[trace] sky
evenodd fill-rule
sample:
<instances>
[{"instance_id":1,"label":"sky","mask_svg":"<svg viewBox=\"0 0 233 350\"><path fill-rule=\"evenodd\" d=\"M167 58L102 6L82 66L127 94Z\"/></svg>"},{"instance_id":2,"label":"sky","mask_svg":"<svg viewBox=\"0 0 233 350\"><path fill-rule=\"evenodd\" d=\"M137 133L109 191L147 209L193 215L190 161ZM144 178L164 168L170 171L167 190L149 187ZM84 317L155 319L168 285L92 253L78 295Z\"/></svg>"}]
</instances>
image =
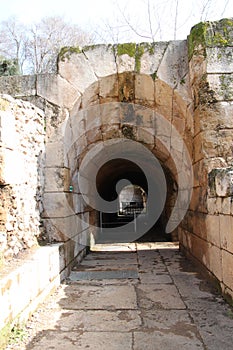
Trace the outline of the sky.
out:
<instances>
[{"instance_id":1,"label":"sky","mask_svg":"<svg viewBox=\"0 0 233 350\"><path fill-rule=\"evenodd\" d=\"M99 37L96 41L126 41L134 39L137 41L148 41L146 37L150 37L154 35L156 40L185 39L193 25L203 20L216 20L225 17L233 17L233 0L178 0L178 4L177 31L174 30L176 9L175 5L177 0L67 0L63 1L55 0L2 0L0 9L0 22L8 19L9 17L14 16L23 22L29 24L38 21L43 17L56 15L63 16L66 20L77 24L83 29L87 31L95 31ZM126 21L134 28L134 31L130 31ZM202 14L203 4L207 4ZM149 21L152 25L150 30ZM141 35L136 35L136 32Z\"/></svg>"}]
</instances>

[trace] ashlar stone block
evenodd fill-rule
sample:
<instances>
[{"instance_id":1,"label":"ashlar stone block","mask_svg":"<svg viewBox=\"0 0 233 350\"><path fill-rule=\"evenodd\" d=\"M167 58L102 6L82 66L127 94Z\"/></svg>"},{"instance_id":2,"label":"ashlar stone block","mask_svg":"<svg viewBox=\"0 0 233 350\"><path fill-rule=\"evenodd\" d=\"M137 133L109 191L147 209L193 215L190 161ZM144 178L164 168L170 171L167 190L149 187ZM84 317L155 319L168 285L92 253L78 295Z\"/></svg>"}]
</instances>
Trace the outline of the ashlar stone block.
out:
<instances>
[{"instance_id":1,"label":"ashlar stone block","mask_svg":"<svg viewBox=\"0 0 233 350\"><path fill-rule=\"evenodd\" d=\"M75 87L79 92L83 93L86 89L89 86L93 83L98 80L98 79L86 56L82 53L72 53L67 52L58 62L58 71L61 77L65 79Z\"/></svg>"},{"instance_id":2,"label":"ashlar stone block","mask_svg":"<svg viewBox=\"0 0 233 350\"><path fill-rule=\"evenodd\" d=\"M112 45L95 45L94 47L90 46L85 47L84 46L83 51L88 60L88 61L94 72L97 77L103 77L114 74L117 72L117 68L115 58L114 49Z\"/></svg>"},{"instance_id":3,"label":"ashlar stone block","mask_svg":"<svg viewBox=\"0 0 233 350\"><path fill-rule=\"evenodd\" d=\"M76 88L68 82L68 81L57 74L42 74L37 76L37 95L40 96L48 101L61 107L72 108L75 102L80 95Z\"/></svg>"},{"instance_id":4,"label":"ashlar stone block","mask_svg":"<svg viewBox=\"0 0 233 350\"><path fill-rule=\"evenodd\" d=\"M232 166L227 168L218 168L214 169L208 174L209 182L210 193L212 196L223 197L229 197L233 196L233 170Z\"/></svg>"},{"instance_id":5,"label":"ashlar stone block","mask_svg":"<svg viewBox=\"0 0 233 350\"><path fill-rule=\"evenodd\" d=\"M188 71L188 64L187 45L187 41L170 41L162 60L157 72L157 77L165 82L170 86L174 87L181 82L184 77Z\"/></svg>"}]
</instances>

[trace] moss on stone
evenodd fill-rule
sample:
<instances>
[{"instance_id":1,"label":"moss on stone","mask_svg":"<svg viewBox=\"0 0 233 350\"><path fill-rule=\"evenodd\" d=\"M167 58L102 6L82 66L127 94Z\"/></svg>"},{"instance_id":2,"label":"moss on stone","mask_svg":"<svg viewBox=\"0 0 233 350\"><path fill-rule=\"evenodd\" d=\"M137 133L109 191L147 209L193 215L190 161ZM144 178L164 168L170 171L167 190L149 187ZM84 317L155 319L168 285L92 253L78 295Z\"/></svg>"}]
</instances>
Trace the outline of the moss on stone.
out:
<instances>
[{"instance_id":1,"label":"moss on stone","mask_svg":"<svg viewBox=\"0 0 233 350\"><path fill-rule=\"evenodd\" d=\"M191 29L190 35L188 37L188 55L189 59L197 52L199 52L200 46L203 47L205 42L206 33L208 25L206 21L206 23L201 22L195 26Z\"/></svg>"},{"instance_id":2,"label":"moss on stone","mask_svg":"<svg viewBox=\"0 0 233 350\"><path fill-rule=\"evenodd\" d=\"M118 44L117 47L117 55L121 56L122 55L126 54L131 57L135 58L135 70L136 72L140 72L141 64L141 58L144 53L145 49L144 47L144 43L136 45L138 44L134 43L126 43L124 44Z\"/></svg>"},{"instance_id":3,"label":"moss on stone","mask_svg":"<svg viewBox=\"0 0 233 350\"><path fill-rule=\"evenodd\" d=\"M233 45L233 19L221 19L223 20L213 22L207 21L209 22L201 22L193 27L188 38L188 53L189 59L195 54L200 52L200 50L203 50L204 57L206 55L205 50L206 47L224 47Z\"/></svg>"},{"instance_id":4,"label":"moss on stone","mask_svg":"<svg viewBox=\"0 0 233 350\"><path fill-rule=\"evenodd\" d=\"M209 22L209 26L208 28L206 41L208 46L218 46L216 47L232 46L233 44L233 19L222 19L222 20L214 22Z\"/></svg>"},{"instance_id":5,"label":"moss on stone","mask_svg":"<svg viewBox=\"0 0 233 350\"><path fill-rule=\"evenodd\" d=\"M217 100L215 96L215 91L211 89L207 80L207 76L208 75L204 74L199 84L198 98L199 102L200 105L204 105L208 106L212 105L217 102Z\"/></svg>"},{"instance_id":6,"label":"moss on stone","mask_svg":"<svg viewBox=\"0 0 233 350\"><path fill-rule=\"evenodd\" d=\"M122 44L118 44L117 47L117 54L120 56L126 54L130 56L131 57L135 57L136 51L136 45L137 47L136 43L124 43Z\"/></svg>"},{"instance_id":7,"label":"moss on stone","mask_svg":"<svg viewBox=\"0 0 233 350\"><path fill-rule=\"evenodd\" d=\"M141 58L144 53L144 45L138 44L136 49L135 60L135 70L138 74L140 72L141 64Z\"/></svg>"},{"instance_id":8,"label":"moss on stone","mask_svg":"<svg viewBox=\"0 0 233 350\"><path fill-rule=\"evenodd\" d=\"M184 77L180 80L180 84L182 85L185 85L186 81Z\"/></svg>"},{"instance_id":9,"label":"moss on stone","mask_svg":"<svg viewBox=\"0 0 233 350\"><path fill-rule=\"evenodd\" d=\"M131 57L135 58L135 70L138 74L139 73L141 68L141 59L143 55L145 52L149 52L150 55L154 54L155 50L155 44L157 43L149 43L145 42L140 44L132 43L118 44L116 48L116 54L119 56L126 54Z\"/></svg>"},{"instance_id":10,"label":"moss on stone","mask_svg":"<svg viewBox=\"0 0 233 350\"><path fill-rule=\"evenodd\" d=\"M144 52L148 52L151 56L152 55L156 52L155 51L156 42L144 42L137 45L140 46L143 48Z\"/></svg>"},{"instance_id":11,"label":"moss on stone","mask_svg":"<svg viewBox=\"0 0 233 350\"><path fill-rule=\"evenodd\" d=\"M220 94L223 98L225 100L232 100L233 96L233 76L230 74L223 74L219 76L220 86Z\"/></svg>"},{"instance_id":12,"label":"moss on stone","mask_svg":"<svg viewBox=\"0 0 233 350\"><path fill-rule=\"evenodd\" d=\"M151 56L152 55L155 53L155 47L156 43L154 42L152 43L146 43L145 47Z\"/></svg>"},{"instance_id":13,"label":"moss on stone","mask_svg":"<svg viewBox=\"0 0 233 350\"><path fill-rule=\"evenodd\" d=\"M11 323L7 323L0 331L0 349L4 349L9 341L10 339L12 327L12 324Z\"/></svg>"},{"instance_id":14,"label":"moss on stone","mask_svg":"<svg viewBox=\"0 0 233 350\"><path fill-rule=\"evenodd\" d=\"M157 73L158 72L153 72L155 73L150 74L151 77L154 81L158 78Z\"/></svg>"},{"instance_id":15,"label":"moss on stone","mask_svg":"<svg viewBox=\"0 0 233 350\"><path fill-rule=\"evenodd\" d=\"M69 60L71 55L75 53L78 54L82 52L82 49L79 47L63 47L60 51L58 57L58 59L64 62L66 58L67 59Z\"/></svg>"}]
</instances>

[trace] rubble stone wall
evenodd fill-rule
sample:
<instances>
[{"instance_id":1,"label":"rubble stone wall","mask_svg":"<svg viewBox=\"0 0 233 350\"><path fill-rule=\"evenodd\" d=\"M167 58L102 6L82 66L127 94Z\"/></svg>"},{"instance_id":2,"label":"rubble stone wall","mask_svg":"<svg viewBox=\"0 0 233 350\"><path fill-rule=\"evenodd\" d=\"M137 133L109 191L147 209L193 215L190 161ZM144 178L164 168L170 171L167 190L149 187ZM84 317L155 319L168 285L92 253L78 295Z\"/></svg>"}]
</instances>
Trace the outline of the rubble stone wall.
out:
<instances>
[{"instance_id":1,"label":"rubble stone wall","mask_svg":"<svg viewBox=\"0 0 233 350\"><path fill-rule=\"evenodd\" d=\"M0 95L0 155L1 159L0 168L0 196L1 200L0 217L0 254L2 259L9 259L15 256L21 251L36 245L40 232L41 225L42 199L44 184L44 166L45 150L44 113L33 105L28 102L17 100L8 95Z\"/></svg>"}]
</instances>

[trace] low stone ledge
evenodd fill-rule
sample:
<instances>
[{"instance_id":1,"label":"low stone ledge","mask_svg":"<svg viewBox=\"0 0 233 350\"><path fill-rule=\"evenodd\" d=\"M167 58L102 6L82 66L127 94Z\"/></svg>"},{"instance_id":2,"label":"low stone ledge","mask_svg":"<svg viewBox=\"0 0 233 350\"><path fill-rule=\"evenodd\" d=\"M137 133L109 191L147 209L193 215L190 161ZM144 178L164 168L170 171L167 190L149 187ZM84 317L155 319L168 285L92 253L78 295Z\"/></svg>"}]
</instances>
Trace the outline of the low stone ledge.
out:
<instances>
[{"instance_id":1,"label":"low stone ledge","mask_svg":"<svg viewBox=\"0 0 233 350\"><path fill-rule=\"evenodd\" d=\"M6 264L0 271L0 298L1 302L0 309L0 333L5 330L6 326L12 325L15 323L25 322L35 310L42 301L68 276L73 265L77 260L81 260L86 253L86 247L79 245L78 250L75 246L76 242L70 241L63 243L59 243L42 247L34 248L20 259L16 259L9 267ZM0 340L1 343L1 335Z\"/></svg>"}]
</instances>

